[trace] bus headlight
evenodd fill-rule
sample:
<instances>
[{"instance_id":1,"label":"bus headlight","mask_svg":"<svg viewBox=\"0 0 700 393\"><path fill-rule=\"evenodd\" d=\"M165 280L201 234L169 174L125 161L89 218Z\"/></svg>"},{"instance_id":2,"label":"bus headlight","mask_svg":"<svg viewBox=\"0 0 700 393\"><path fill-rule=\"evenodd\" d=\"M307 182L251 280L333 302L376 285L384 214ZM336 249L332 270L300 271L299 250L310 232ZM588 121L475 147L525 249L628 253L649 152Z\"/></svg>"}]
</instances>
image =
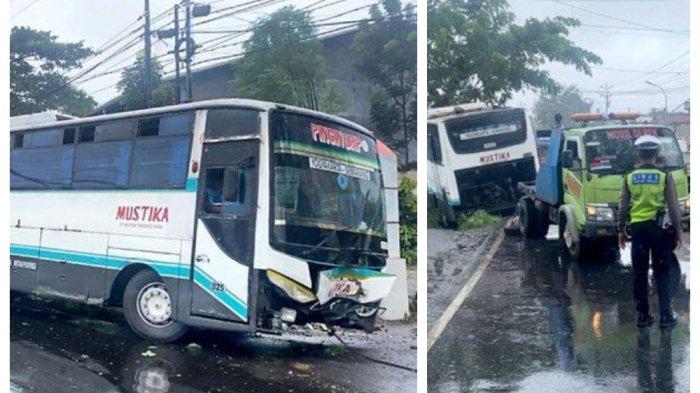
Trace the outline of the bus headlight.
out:
<instances>
[{"instance_id":1,"label":"bus headlight","mask_svg":"<svg viewBox=\"0 0 700 393\"><path fill-rule=\"evenodd\" d=\"M315 294L308 288L290 279L283 275L272 270L266 270L267 277L272 283L284 291L292 299L300 303L307 303L317 299Z\"/></svg>"},{"instance_id":2,"label":"bus headlight","mask_svg":"<svg viewBox=\"0 0 700 393\"><path fill-rule=\"evenodd\" d=\"M606 205L602 205L586 204L586 216L587 220L592 221L615 221L615 215L613 209Z\"/></svg>"}]
</instances>

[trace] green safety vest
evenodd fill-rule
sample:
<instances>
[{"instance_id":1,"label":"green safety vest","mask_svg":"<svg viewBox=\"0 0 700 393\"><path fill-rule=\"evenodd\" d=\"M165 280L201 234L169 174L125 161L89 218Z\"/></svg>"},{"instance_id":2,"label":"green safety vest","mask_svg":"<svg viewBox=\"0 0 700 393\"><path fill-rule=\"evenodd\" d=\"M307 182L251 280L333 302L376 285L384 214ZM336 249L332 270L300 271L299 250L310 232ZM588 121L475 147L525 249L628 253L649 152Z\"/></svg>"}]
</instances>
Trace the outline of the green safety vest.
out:
<instances>
[{"instance_id":1,"label":"green safety vest","mask_svg":"<svg viewBox=\"0 0 700 393\"><path fill-rule=\"evenodd\" d=\"M665 204L665 194L666 174L658 169L648 168L639 168L628 174L626 181L631 198L630 219L631 223L642 222L655 219L658 211L664 208Z\"/></svg>"}]
</instances>

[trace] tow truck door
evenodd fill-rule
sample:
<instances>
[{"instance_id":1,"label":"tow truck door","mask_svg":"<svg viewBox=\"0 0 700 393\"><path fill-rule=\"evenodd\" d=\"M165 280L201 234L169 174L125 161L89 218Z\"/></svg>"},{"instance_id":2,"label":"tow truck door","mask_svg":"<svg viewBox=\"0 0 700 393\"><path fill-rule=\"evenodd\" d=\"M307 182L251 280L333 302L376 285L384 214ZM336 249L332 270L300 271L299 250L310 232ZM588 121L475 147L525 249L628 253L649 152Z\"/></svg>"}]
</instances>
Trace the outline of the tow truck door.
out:
<instances>
[{"instance_id":1,"label":"tow truck door","mask_svg":"<svg viewBox=\"0 0 700 393\"><path fill-rule=\"evenodd\" d=\"M195 232L195 243L192 261L192 313L196 315L246 323L249 318L249 305L254 244L255 213L257 206L257 197L259 144L257 140L210 143L204 143L197 201L198 205Z\"/></svg>"},{"instance_id":2,"label":"tow truck door","mask_svg":"<svg viewBox=\"0 0 700 393\"><path fill-rule=\"evenodd\" d=\"M574 137L567 137L564 146L564 150L571 151L573 164L570 168L562 168L562 172L564 187L564 203L574 203L577 209L583 211L583 186L584 182L583 175L583 167L584 163L581 144L579 143L579 139Z\"/></svg>"}]
</instances>

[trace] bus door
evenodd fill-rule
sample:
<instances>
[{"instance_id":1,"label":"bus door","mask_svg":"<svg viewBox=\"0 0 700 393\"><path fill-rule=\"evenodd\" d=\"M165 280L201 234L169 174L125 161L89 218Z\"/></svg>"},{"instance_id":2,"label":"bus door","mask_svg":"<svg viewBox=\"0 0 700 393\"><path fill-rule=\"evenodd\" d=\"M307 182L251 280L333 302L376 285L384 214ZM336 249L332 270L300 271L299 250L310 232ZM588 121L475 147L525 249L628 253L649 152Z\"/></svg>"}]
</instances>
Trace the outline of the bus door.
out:
<instances>
[{"instance_id":1,"label":"bus door","mask_svg":"<svg viewBox=\"0 0 700 393\"><path fill-rule=\"evenodd\" d=\"M199 185L194 250L192 261L192 313L196 315L240 322L247 322L249 318L250 288L252 283L255 223L255 214L257 206L258 160L258 141L247 141L204 143Z\"/></svg>"}]
</instances>

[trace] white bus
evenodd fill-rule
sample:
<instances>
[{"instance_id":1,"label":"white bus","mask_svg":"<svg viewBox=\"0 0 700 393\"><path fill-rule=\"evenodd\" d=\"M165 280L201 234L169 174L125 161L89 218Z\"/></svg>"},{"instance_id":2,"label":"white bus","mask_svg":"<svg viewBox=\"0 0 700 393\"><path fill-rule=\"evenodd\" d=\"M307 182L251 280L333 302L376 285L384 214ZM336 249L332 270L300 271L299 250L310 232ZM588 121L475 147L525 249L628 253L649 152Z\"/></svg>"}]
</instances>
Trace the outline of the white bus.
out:
<instances>
[{"instance_id":1,"label":"white bus","mask_svg":"<svg viewBox=\"0 0 700 393\"><path fill-rule=\"evenodd\" d=\"M372 331L381 300L387 295L396 277L380 272L386 262L386 229L383 186L375 139L369 131L344 119L313 111L258 101L233 99L202 102L50 123L11 130L11 289L20 292L60 297L95 304L121 305L129 326L140 336L155 341L174 341L183 335L188 326L247 332L261 331L278 332L287 324L317 322Z\"/></svg>"},{"instance_id":2,"label":"white bus","mask_svg":"<svg viewBox=\"0 0 700 393\"><path fill-rule=\"evenodd\" d=\"M440 212L442 221L446 223L455 223L456 212L480 209L495 212L513 208L518 200L517 182L535 180L537 164L535 157L536 148L534 136L529 130L528 123L523 108L491 108L481 103L431 109L428 113L428 181L429 203Z\"/></svg>"}]
</instances>

